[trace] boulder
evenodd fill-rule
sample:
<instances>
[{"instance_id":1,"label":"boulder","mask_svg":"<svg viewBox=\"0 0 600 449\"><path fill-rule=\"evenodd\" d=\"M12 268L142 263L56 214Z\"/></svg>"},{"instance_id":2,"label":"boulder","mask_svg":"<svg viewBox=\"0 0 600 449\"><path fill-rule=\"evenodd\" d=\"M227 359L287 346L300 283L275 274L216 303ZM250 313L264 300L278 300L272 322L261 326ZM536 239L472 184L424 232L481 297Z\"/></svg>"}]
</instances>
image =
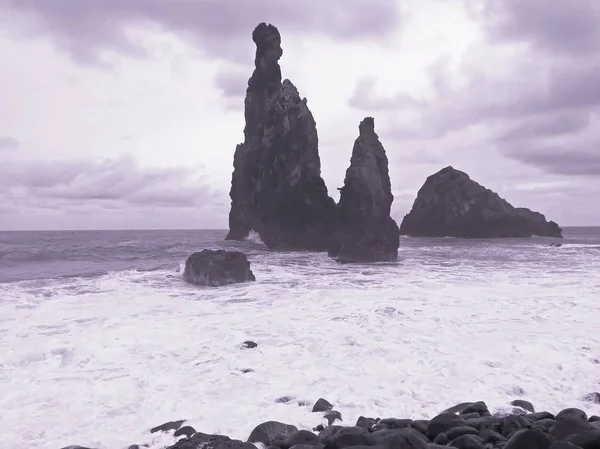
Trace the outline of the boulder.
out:
<instances>
[{"instance_id":1,"label":"boulder","mask_svg":"<svg viewBox=\"0 0 600 449\"><path fill-rule=\"evenodd\" d=\"M250 268L250 263L247 259L245 254L239 251L211 250L205 249L201 251L194 253L187 259L183 275L184 281L197 285L215 287L230 284L251 281L255 281L255 277Z\"/></svg>"},{"instance_id":2,"label":"boulder","mask_svg":"<svg viewBox=\"0 0 600 449\"><path fill-rule=\"evenodd\" d=\"M331 241L336 212L336 203L329 197L321 172L316 125L305 98L301 98L295 86L287 79L282 82L281 70L278 62L283 53L280 34L275 26L261 23L253 30L252 38L256 45L255 69L248 83L245 101L245 117L244 142L237 146L234 157L234 168L230 193L231 203L229 218L229 231L226 240L244 240L252 230L257 232L266 246L274 250L303 250L326 251Z\"/></svg>"},{"instance_id":3,"label":"boulder","mask_svg":"<svg viewBox=\"0 0 600 449\"><path fill-rule=\"evenodd\" d=\"M449 166L428 177L419 191L411 211L404 218L400 227L400 234L417 237L501 238L518 238L536 236L541 236L562 238L562 230L555 222L546 220L543 214L524 208L515 208L497 194L474 181L465 173Z\"/></svg>"},{"instance_id":4,"label":"boulder","mask_svg":"<svg viewBox=\"0 0 600 449\"><path fill-rule=\"evenodd\" d=\"M341 190L335 235L329 250L329 255L341 262L370 262L395 260L398 254L399 238L399 228L390 215L391 206L394 198L391 191L391 185L388 169L388 162L385 151L374 129L374 118L367 117L359 124L359 137L355 140L349 168L347 169L344 185Z\"/></svg>"}]
</instances>

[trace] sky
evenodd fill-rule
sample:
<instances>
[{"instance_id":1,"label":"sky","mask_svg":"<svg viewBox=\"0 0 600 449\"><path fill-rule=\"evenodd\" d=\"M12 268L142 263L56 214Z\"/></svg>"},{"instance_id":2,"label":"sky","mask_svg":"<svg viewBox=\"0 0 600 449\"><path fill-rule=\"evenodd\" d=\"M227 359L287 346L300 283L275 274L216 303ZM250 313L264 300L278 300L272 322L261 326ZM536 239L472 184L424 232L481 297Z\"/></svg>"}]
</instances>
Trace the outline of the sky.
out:
<instances>
[{"instance_id":1,"label":"sky","mask_svg":"<svg viewBox=\"0 0 600 449\"><path fill-rule=\"evenodd\" d=\"M230 204L229 191L235 145L243 141L243 106L245 91L255 60L251 32L260 21L274 24L282 34L282 72L306 98L317 123L322 172L331 196L337 200L361 119L371 115L388 157L394 200L392 214L399 223L409 210L426 177L451 164L516 206L533 208L562 225L600 225L600 1L594 0L304 0L300 2L276 0L0 0L0 230L82 229L226 229Z\"/></svg>"}]
</instances>

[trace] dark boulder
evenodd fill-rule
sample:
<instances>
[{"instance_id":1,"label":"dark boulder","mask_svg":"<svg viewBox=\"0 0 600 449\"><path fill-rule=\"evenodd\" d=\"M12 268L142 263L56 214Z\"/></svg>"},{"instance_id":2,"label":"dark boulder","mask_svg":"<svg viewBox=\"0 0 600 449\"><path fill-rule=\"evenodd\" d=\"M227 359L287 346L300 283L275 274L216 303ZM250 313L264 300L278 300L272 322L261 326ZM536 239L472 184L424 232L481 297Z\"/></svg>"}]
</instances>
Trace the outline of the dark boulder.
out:
<instances>
[{"instance_id":1,"label":"dark boulder","mask_svg":"<svg viewBox=\"0 0 600 449\"><path fill-rule=\"evenodd\" d=\"M250 263L247 259L244 253L236 251L214 250L203 249L205 250L194 253L187 259L183 275L184 281L201 286L209 286L213 287L236 283L251 281L255 281L255 277L250 268Z\"/></svg>"},{"instance_id":2,"label":"dark boulder","mask_svg":"<svg viewBox=\"0 0 600 449\"><path fill-rule=\"evenodd\" d=\"M254 443L261 442L266 446L279 439L282 442L291 434L298 432L297 427L276 421L267 421L255 427L248 438L248 443Z\"/></svg>"},{"instance_id":3,"label":"dark boulder","mask_svg":"<svg viewBox=\"0 0 600 449\"><path fill-rule=\"evenodd\" d=\"M313 406L312 411L313 412L324 412L332 410L333 406L330 402L323 398L319 398Z\"/></svg>"},{"instance_id":4,"label":"dark boulder","mask_svg":"<svg viewBox=\"0 0 600 449\"><path fill-rule=\"evenodd\" d=\"M338 205L337 225L334 239L329 249L329 255L341 262L370 262L395 260L398 254L399 238L399 229L395 221L390 217L390 213L393 197L388 169L388 160L384 149L374 129L374 118L367 117L359 124L359 137L355 140L349 168L347 170Z\"/></svg>"},{"instance_id":5,"label":"dark boulder","mask_svg":"<svg viewBox=\"0 0 600 449\"><path fill-rule=\"evenodd\" d=\"M328 194L321 172L316 125L305 98L301 98L295 86L287 79L282 82L281 70L278 62L283 53L280 34L275 26L261 23L253 31L252 38L256 45L255 69L248 83L245 101L245 117L244 142L237 146L234 157L234 169L230 194L231 204L228 240L244 240L251 230L257 231L265 245L273 250L305 250L326 251L331 240L336 212L335 202Z\"/></svg>"},{"instance_id":6,"label":"dark boulder","mask_svg":"<svg viewBox=\"0 0 600 449\"><path fill-rule=\"evenodd\" d=\"M500 238L516 238L536 236L542 236L562 238L562 229L553 221L548 222L543 214L524 208L515 208L497 194L474 181L465 173L449 166L428 177L419 192L410 212L404 218L400 227L400 234L416 237Z\"/></svg>"}]
</instances>

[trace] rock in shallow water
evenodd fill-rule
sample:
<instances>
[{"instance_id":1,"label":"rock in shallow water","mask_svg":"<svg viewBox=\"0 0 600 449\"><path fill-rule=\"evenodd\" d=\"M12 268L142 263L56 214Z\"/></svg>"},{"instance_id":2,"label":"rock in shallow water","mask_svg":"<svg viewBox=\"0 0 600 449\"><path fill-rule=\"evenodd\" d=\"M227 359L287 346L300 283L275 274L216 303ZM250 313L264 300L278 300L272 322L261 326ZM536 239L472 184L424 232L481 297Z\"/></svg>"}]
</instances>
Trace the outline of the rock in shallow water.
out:
<instances>
[{"instance_id":1,"label":"rock in shallow water","mask_svg":"<svg viewBox=\"0 0 600 449\"><path fill-rule=\"evenodd\" d=\"M338 205L338 212L336 230L329 254L340 262L370 262L395 260L398 254L399 238L399 228L390 215L393 197L388 169L388 160L384 149L374 129L374 118L367 117L359 124L359 135L354 144L350 166L347 170Z\"/></svg>"},{"instance_id":2,"label":"rock in shallow water","mask_svg":"<svg viewBox=\"0 0 600 449\"><path fill-rule=\"evenodd\" d=\"M474 181L465 173L449 166L428 177L419 192L410 212L404 218L400 227L400 234L417 237L501 238L509 238L530 237L534 235L562 238L562 230L554 221L547 222L545 216L525 208L515 208L497 194Z\"/></svg>"},{"instance_id":3,"label":"rock in shallow water","mask_svg":"<svg viewBox=\"0 0 600 449\"><path fill-rule=\"evenodd\" d=\"M255 277L250 268L250 263L247 259L244 253L236 251L214 250L205 249L193 254L187 259L183 276L184 281L197 285L215 287L230 284L251 281L255 281Z\"/></svg>"}]
</instances>

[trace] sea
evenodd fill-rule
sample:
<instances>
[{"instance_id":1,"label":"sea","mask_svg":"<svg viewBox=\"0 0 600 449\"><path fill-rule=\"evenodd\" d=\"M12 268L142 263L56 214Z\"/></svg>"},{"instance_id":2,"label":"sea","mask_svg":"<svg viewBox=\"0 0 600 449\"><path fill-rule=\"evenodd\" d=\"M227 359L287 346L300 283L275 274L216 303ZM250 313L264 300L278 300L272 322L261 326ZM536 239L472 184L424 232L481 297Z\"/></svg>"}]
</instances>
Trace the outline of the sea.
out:
<instances>
[{"instance_id":1,"label":"sea","mask_svg":"<svg viewBox=\"0 0 600 449\"><path fill-rule=\"evenodd\" d=\"M578 407L590 414L600 414L600 405L586 402L585 394L600 391L600 227L565 228L563 240L544 238L483 240L402 238L397 263L340 265L321 253L302 252L278 253L268 251L255 235L242 242L224 241L226 230L0 232L0 448L59 449L73 444L100 449L124 449L135 443L158 449L176 441L171 434L149 434L149 429L167 421L184 419L198 431L223 434L245 440L256 425L273 419L307 429L326 422L321 413L311 413L311 406L320 396L330 401L343 417L342 424L353 425L358 417L430 418L459 402L483 400L493 412L510 412L512 399L530 400L538 410L556 412L567 407ZM206 248L238 250L247 253L257 282L205 289L182 281L184 262L191 253ZM242 347L246 339L259 344L254 350Z\"/></svg>"}]
</instances>

